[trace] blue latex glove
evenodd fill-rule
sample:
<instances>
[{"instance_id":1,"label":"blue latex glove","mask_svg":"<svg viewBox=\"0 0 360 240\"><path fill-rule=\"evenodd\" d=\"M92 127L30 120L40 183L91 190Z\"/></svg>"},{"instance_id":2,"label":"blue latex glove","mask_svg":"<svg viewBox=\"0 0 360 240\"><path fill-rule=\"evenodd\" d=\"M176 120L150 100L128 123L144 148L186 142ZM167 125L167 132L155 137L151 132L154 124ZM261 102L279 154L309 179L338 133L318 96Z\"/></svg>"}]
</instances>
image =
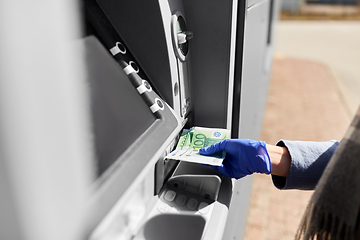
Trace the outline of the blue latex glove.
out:
<instances>
[{"instance_id":1,"label":"blue latex glove","mask_svg":"<svg viewBox=\"0 0 360 240\"><path fill-rule=\"evenodd\" d=\"M269 155L267 151L265 142L245 139L227 139L220 142L204 148L200 148L199 153L203 155L212 155L218 152L225 151L226 153L226 157L221 166L211 166L225 176L238 179L251 174L255 172L260 173L271 174L271 164Z\"/></svg>"}]
</instances>

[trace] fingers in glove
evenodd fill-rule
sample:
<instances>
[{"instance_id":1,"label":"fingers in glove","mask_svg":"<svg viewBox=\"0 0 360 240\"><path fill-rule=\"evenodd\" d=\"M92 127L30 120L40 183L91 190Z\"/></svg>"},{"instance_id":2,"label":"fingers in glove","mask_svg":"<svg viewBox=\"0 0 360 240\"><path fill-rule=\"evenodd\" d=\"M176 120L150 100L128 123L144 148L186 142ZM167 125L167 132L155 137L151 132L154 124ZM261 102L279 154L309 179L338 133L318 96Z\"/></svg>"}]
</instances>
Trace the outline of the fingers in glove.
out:
<instances>
[{"instance_id":1,"label":"fingers in glove","mask_svg":"<svg viewBox=\"0 0 360 240\"><path fill-rule=\"evenodd\" d=\"M219 152L225 151L226 147L227 144L229 139L224 139L226 140L221 141L210 146L205 147L200 149L199 152L202 155L212 155Z\"/></svg>"}]
</instances>

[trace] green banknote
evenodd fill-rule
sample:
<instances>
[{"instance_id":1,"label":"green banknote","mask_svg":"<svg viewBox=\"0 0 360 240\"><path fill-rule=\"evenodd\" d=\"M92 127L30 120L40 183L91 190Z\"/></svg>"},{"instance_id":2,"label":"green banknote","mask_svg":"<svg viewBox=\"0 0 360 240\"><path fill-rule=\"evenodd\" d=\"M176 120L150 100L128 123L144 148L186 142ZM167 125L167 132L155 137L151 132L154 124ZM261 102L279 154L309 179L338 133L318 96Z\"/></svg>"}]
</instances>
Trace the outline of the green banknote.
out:
<instances>
[{"instance_id":1,"label":"green banknote","mask_svg":"<svg viewBox=\"0 0 360 240\"><path fill-rule=\"evenodd\" d=\"M177 148L181 148L186 146L190 146L191 142L191 140L193 133L191 130L185 129L184 129L181 135L177 145Z\"/></svg>"},{"instance_id":2,"label":"green banknote","mask_svg":"<svg viewBox=\"0 0 360 240\"><path fill-rule=\"evenodd\" d=\"M168 155L167 154L166 158L191 162L198 163L220 166L222 161L225 157L225 153L223 152L210 156L204 156L199 154L199 149L203 147L209 146L213 144L221 141L225 139L230 138L230 131L226 129L210 128L199 127L195 127L188 130L183 130L178 142L176 149Z\"/></svg>"}]
</instances>

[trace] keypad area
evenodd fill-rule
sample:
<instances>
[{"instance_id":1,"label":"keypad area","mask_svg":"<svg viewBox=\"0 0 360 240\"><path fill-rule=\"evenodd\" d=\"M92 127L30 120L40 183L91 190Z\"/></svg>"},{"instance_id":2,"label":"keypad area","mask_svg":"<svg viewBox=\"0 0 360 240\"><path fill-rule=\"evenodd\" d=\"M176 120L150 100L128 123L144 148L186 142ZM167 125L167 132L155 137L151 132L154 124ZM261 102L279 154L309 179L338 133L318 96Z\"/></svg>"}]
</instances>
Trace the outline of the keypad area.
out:
<instances>
[{"instance_id":1,"label":"keypad area","mask_svg":"<svg viewBox=\"0 0 360 240\"><path fill-rule=\"evenodd\" d=\"M185 211L190 212L196 212L202 215L208 214L210 208L211 200L202 197L192 193L186 192L182 190L178 189L164 189L160 197L163 203L158 205L158 210L163 213L166 213L170 211L172 212L176 211L177 212Z\"/></svg>"}]
</instances>

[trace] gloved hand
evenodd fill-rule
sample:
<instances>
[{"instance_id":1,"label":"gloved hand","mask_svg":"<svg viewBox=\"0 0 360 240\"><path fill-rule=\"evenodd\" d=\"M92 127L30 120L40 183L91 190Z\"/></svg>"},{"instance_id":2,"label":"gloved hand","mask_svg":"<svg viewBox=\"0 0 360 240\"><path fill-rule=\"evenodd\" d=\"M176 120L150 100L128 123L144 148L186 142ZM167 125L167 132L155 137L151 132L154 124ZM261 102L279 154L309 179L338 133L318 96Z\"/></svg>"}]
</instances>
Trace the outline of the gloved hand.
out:
<instances>
[{"instance_id":1,"label":"gloved hand","mask_svg":"<svg viewBox=\"0 0 360 240\"><path fill-rule=\"evenodd\" d=\"M255 172L260 173L271 174L271 164L269 154L268 154L265 142L245 139L227 139L220 142L204 148L199 149L199 153L203 155L212 155L218 152L225 151L226 153L226 157L221 166L211 166L225 176L238 179L251 174Z\"/></svg>"}]
</instances>

